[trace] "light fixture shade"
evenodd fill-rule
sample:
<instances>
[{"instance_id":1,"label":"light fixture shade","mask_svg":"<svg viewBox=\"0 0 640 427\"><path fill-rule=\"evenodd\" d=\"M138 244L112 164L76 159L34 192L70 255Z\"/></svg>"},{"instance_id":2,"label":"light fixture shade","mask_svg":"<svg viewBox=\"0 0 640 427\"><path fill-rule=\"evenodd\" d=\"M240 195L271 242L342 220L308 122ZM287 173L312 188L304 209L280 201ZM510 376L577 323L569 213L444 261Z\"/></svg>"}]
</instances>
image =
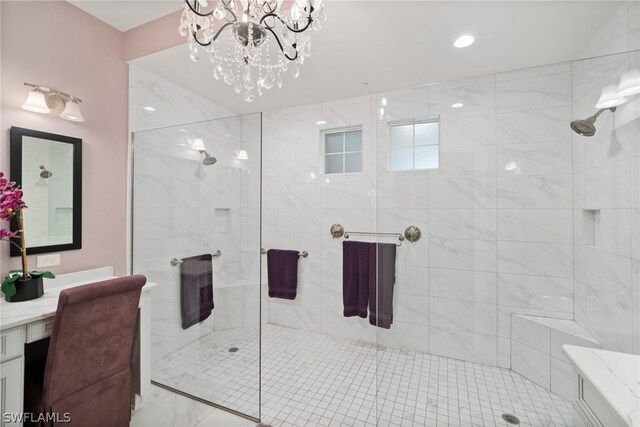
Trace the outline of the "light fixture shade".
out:
<instances>
[{"instance_id":1,"label":"light fixture shade","mask_svg":"<svg viewBox=\"0 0 640 427\"><path fill-rule=\"evenodd\" d=\"M624 97L640 93L640 69L633 69L623 73L621 76L620 81L617 88L616 95L619 97Z\"/></svg>"},{"instance_id":2,"label":"light fixture shade","mask_svg":"<svg viewBox=\"0 0 640 427\"><path fill-rule=\"evenodd\" d=\"M206 149L205 145L204 147L203 139L201 138L195 138L192 145L192 149L200 151L205 151Z\"/></svg>"},{"instance_id":3,"label":"light fixture shade","mask_svg":"<svg viewBox=\"0 0 640 427\"><path fill-rule=\"evenodd\" d=\"M46 101L44 93L37 90L31 90L28 95L28 98L22 106L22 108L28 111L40 113L50 113L50 110L46 103Z\"/></svg>"},{"instance_id":4,"label":"light fixture shade","mask_svg":"<svg viewBox=\"0 0 640 427\"><path fill-rule=\"evenodd\" d=\"M66 120L77 122L83 122L84 119L80 110L79 105L74 99L67 102L65 107L63 111L60 115L60 117Z\"/></svg>"},{"instance_id":5,"label":"light fixture shade","mask_svg":"<svg viewBox=\"0 0 640 427\"><path fill-rule=\"evenodd\" d=\"M247 160L249 159L247 151L244 149L240 149L237 154L237 158L240 160Z\"/></svg>"},{"instance_id":6,"label":"light fixture shade","mask_svg":"<svg viewBox=\"0 0 640 427\"><path fill-rule=\"evenodd\" d=\"M603 88L599 99L596 105L596 108L600 109L613 107L618 106L626 102L626 98L617 96L616 91L616 85L608 85Z\"/></svg>"}]
</instances>

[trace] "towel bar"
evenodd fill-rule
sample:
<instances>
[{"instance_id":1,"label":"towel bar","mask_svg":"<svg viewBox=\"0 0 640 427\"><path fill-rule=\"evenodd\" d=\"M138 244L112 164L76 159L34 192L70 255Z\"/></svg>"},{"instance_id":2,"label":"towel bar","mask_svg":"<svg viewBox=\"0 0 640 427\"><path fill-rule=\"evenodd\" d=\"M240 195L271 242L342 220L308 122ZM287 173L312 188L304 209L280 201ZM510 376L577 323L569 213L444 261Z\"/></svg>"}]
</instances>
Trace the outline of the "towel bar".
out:
<instances>
[{"instance_id":1,"label":"towel bar","mask_svg":"<svg viewBox=\"0 0 640 427\"><path fill-rule=\"evenodd\" d=\"M298 256L301 257L305 258L309 256L309 254L307 250L300 252L299 251ZM263 248L261 248L260 252L261 254L265 254L267 253L267 249Z\"/></svg>"},{"instance_id":2,"label":"towel bar","mask_svg":"<svg viewBox=\"0 0 640 427\"><path fill-rule=\"evenodd\" d=\"M420 240L422 233L419 227L415 226L410 226L405 229L404 233L375 232L345 231L344 227L340 224L335 224L331 226L330 232L333 238L338 238L344 236L345 239L348 239L350 234L359 235L376 235L397 236L400 242L404 241L405 239L412 243Z\"/></svg>"},{"instance_id":3,"label":"towel bar","mask_svg":"<svg viewBox=\"0 0 640 427\"><path fill-rule=\"evenodd\" d=\"M172 258L170 261L170 265L175 267L176 266L182 263L183 261L182 259ZM222 254L223 253L219 250L215 250L217 251L212 254L211 253L212 258L217 258L221 256Z\"/></svg>"}]
</instances>

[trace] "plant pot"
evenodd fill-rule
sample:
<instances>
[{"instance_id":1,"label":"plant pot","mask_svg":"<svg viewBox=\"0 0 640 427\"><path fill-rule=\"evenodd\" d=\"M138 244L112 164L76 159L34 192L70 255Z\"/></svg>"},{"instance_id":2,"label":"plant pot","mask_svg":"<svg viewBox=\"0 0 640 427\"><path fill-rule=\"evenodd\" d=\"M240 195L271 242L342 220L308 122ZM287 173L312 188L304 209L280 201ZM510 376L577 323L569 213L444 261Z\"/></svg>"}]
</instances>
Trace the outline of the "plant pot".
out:
<instances>
[{"instance_id":1,"label":"plant pot","mask_svg":"<svg viewBox=\"0 0 640 427\"><path fill-rule=\"evenodd\" d=\"M5 300L9 302L19 302L31 300L39 298L44 294L43 283L43 277L32 277L27 280L18 280L14 283L16 288L16 293L12 296L5 295Z\"/></svg>"}]
</instances>

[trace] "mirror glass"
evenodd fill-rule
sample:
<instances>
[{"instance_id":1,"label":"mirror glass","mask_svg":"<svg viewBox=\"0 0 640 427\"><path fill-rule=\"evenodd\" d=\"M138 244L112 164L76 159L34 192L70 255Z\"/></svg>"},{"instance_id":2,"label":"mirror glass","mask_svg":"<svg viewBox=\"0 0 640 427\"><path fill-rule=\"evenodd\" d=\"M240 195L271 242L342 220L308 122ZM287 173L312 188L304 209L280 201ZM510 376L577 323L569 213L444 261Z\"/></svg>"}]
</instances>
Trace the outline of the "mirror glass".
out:
<instances>
[{"instance_id":1,"label":"mirror glass","mask_svg":"<svg viewBox=\"0 0 640 427\"><path fill-rule=\"evenodd\" d=\"M68 250L81 248L81 205L82 155L80 139L33 130L11 127L11 179L22 187L24 194L23 199L27 206L23 211L26 245L28 254L33 254ZM19 250L11 245L11 256L19 256ZM12 221L12 228L15 232L18 228L17 221Z\"/></svg>"},{"instance_id":2,"label":"mirror glass","mask_svg":"<svg viewBox=\"0 0 640 427\"><path fill-rule=\"evenodd\" d=\"M22 143L22 186L24 193L24 200L28 207L24 212L26 242L28 247L55 245L72 243L73 239L73 145L61 142L27 136L23 136Z\"/></svg>"}]
</instances>

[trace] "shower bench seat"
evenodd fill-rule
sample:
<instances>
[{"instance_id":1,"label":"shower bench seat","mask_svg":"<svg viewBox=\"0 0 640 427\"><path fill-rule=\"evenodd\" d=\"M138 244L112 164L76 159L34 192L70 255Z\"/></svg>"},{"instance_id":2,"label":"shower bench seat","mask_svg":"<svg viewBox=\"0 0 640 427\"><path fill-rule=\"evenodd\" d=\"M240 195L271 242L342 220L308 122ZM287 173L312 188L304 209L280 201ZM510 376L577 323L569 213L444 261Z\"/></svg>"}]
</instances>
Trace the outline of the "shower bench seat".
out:
<instances>
[{"instance_id":1,"label":"shower bench seat","mask_svg":"<svg viewBox=\"0 0 640 427\"><path fill-rule=\"evenodd\" d=\"M573 320L528 315L512 314L511 325L511 369L550 391L566 399L576 399L575 383L577 378L570 360L561 348L565 344L584 347L601 348L601 344Z\"/></svg>"}]
</instances>

